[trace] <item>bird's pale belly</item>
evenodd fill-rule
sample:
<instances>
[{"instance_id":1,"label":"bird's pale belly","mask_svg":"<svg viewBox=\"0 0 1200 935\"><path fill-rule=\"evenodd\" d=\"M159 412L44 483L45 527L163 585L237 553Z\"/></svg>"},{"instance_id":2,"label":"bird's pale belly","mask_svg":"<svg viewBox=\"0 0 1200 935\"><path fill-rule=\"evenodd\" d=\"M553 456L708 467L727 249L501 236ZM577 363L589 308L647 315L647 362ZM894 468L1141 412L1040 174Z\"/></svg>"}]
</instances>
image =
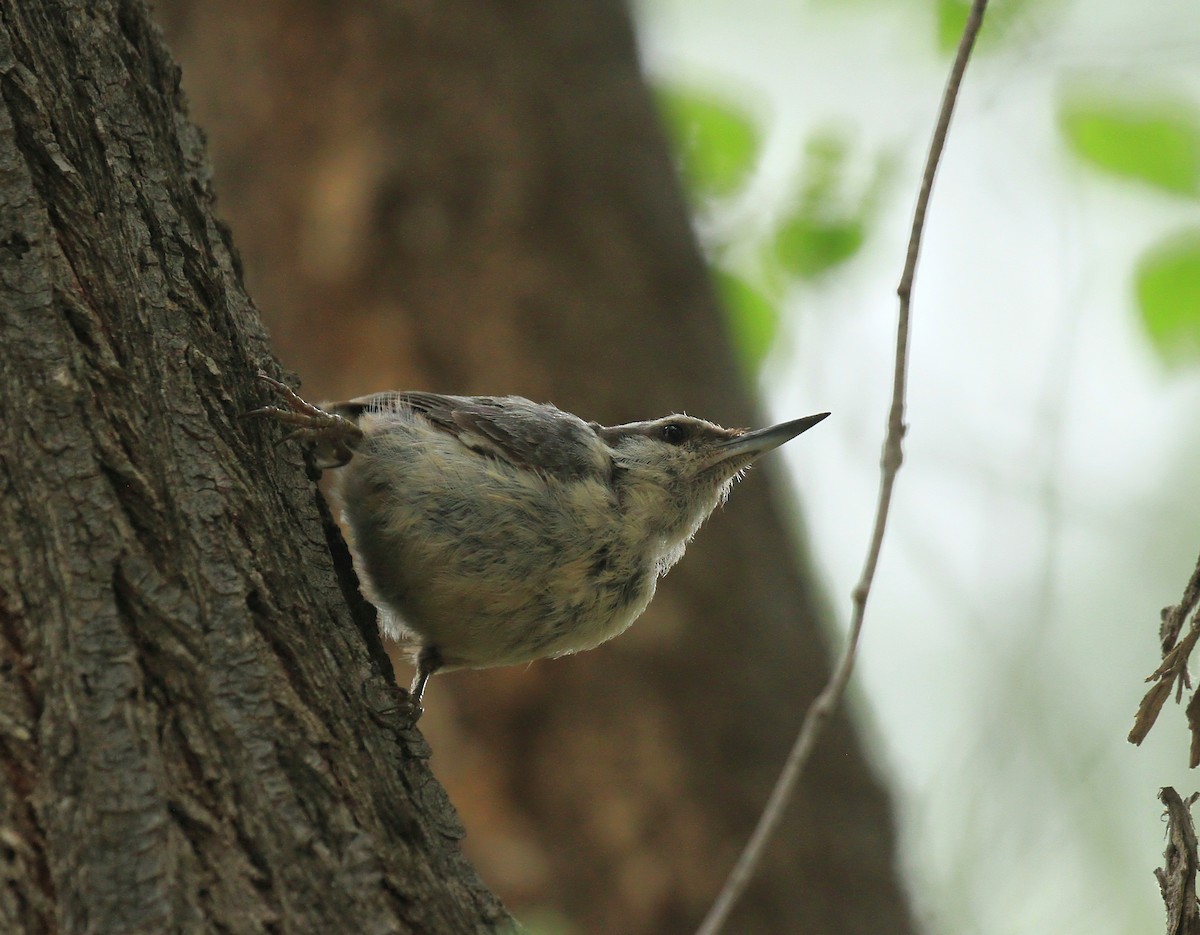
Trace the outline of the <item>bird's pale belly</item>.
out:
<instances>
[{"instance_id":1,"label":"bird's pale belly","mask_svg":"<svg viewBox=\"0 0 1200 935\"><path fill-rule=\"evenodd\" d=\"M450 566L438 570L421 589L409 589L404 599L391 601L401 619L398 623L418 634L424 643L436 645L446 666L481 667L518 664L589 649L620 634L643 612L654 592L654 575L631 576L625 580L584 581L568 586L562 566L551 566L542 572L506 584L475 574L472 565Z\"/></svg>"},{"instance_id":2,"label":"bird's pale belly","mask_svg":"<svg viewBox=\"0 0 1200 935\"><path fill-rule=\"evenodd\" d=\"M356 488L344 499L351 528L357 530L355 552L389 635L414 634L422 645L436 646L445 667L485 667L516 664L588 649L621 633L642 613L653 595L657 576L654 563L621 539L627 531L612 512L608 491L599 484L576 484L559 496L548 495L546 486L489 471L468 480L475 494L468 502L461 495L462 478L452 485L434 482L406 503L374 502L381 498L395 499L395 491L382 486L371 490L370 458L358 458L345 469L345 485Z\"/></svg>"}]
</instances>

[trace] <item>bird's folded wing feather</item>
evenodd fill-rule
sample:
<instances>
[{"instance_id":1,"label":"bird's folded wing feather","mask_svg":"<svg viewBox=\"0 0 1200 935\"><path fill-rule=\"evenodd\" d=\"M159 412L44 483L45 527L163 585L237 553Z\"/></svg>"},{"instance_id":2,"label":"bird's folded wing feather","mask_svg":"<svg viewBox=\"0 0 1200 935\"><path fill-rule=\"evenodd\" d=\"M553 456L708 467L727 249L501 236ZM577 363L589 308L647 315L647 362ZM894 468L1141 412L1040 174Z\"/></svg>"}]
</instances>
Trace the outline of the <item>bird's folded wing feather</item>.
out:
<instances>
[{"instance_id":1,"label":"bird's folded wing feather","mask_svg":"<svg viewBox=\"0 0 1200 935\"><path fill-rule=\"evenodd\" d=\"M387 412L408 409L420 413L435 427L457 438L470 449L546 475L566 479L609 471L608 459L602 446L598 446L595 430L581 419L552 406L537 404L521 397L464 397L421 392L383 392L349 401L356 414L363 411Z\"/></svg>"}]
</instances>

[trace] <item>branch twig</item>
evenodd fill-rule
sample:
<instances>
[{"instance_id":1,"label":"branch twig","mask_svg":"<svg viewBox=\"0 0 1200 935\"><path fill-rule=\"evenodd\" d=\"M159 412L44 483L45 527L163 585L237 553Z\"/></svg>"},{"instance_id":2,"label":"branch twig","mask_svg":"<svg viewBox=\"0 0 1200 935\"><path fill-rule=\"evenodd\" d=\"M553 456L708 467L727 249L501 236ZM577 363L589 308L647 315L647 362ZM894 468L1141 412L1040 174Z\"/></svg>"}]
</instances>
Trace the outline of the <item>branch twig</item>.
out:
<instances>
[{"instance_id":1,"label":"branch twig","mask_svg":"<svg viewBox=\"0 0 1200 935\"><path fill-rule=\"evenodd\" d=\"M1163 657L1162 664L1144 681L1155 683L1142 699L1135 717L1135 723L1128 736L1128 741L1139 746L1155 723L1166 701L1174 690L1177 704L1181 700L1183 691L1192 687L1187 665L1200 637L1200 558L1178 604L1163 609L1160 631L1160 640ZM1200 764L1200 691L1189 702L1187 711L1192 740L1189 765L1193 768ZM1180 639L1183 626L1191 615L1191 623L1188 633Z\"/></svg>"},{"instance_id":2,"label":"branch twig","mask_svg":"<svg viewBox=\"0 0 1200 935\"><path fill-rule=\"evenodd\" d=\"M1198 798L1197 792L1183 799L1173 787L1165 787L1160 790L1159 797L1166 809L1168 843L1164 855L1164 867L1154 870L1167 911L1167 935L1195 935L1200 932L1200 909L1197 904L1196 885L1198 865L1197 838L1190 809Z\"/></svg>"},{"instance_id":3,"label":"branch twig","mask_svg":"<svg viewBox=\"0 0 1200 935\"><path fill-rule=\"evenodd\" d=\"M842 699L855 662L868 599L882 547L895 479L903 459L902 442L906 428L904 422L911 294L933 182L942 154L959 89L988 1L973 0L944 92L921 181L904 267L898 289L899 307L892 398L882 456L879 495L873 532L861 577L852 594L852 616L845 648L825 687L809 707L787 760L752 835L696 935L717 935L760 863L765 847L778 827L804 767L825 726Z\"/></svg>"}]
</instances>

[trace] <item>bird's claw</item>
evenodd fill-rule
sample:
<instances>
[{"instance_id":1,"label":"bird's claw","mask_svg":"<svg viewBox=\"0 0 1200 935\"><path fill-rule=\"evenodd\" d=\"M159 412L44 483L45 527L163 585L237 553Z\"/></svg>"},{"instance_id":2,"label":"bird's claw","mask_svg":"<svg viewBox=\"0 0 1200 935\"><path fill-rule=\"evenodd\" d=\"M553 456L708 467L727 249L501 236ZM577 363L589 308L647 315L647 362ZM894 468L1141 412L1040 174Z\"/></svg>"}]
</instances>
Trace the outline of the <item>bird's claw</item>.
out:
<instances>
[{"instance_id":1,"label":"bird's claw","mask_svg":"<svg viewBox=\"0 0 1200 935\"><path fill-rule=\"evenodd\" d=\"M281 441L298 440L327 446L328 457L321 458L322 466L339 466L348 462L353 455L352 444L362 438L363 432L353 421L335 413L329 412L306 401L288 386L260 371L257 377L281 397L284 407L269 405L247 412L245 416L266 417L294 428Z\"/></svg>"}]
</instances>

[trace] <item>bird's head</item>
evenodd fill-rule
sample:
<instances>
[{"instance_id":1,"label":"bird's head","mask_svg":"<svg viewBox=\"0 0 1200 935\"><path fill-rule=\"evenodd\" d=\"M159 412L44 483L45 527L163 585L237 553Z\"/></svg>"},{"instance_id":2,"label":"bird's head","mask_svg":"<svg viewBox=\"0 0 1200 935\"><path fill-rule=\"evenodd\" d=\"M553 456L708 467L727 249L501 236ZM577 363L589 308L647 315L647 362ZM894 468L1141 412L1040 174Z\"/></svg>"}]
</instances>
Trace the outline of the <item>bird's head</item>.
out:
<instances>
[{"instance_id":1,"label":"bird's head","mask_svg":"<svg viewBox=\"0 0 1200 935\"><path fill-rule=\"evenodd\" d=\"M625 515L661 543L666 567L679 558L682 548L703 522L726 497L732 485L757 457L783 444L825 419L830 413L822 413L753 431L730 429L687 415L674 415L652 421L596 428L612 454L616 484Z\"/></svg>"}]
</instances>

